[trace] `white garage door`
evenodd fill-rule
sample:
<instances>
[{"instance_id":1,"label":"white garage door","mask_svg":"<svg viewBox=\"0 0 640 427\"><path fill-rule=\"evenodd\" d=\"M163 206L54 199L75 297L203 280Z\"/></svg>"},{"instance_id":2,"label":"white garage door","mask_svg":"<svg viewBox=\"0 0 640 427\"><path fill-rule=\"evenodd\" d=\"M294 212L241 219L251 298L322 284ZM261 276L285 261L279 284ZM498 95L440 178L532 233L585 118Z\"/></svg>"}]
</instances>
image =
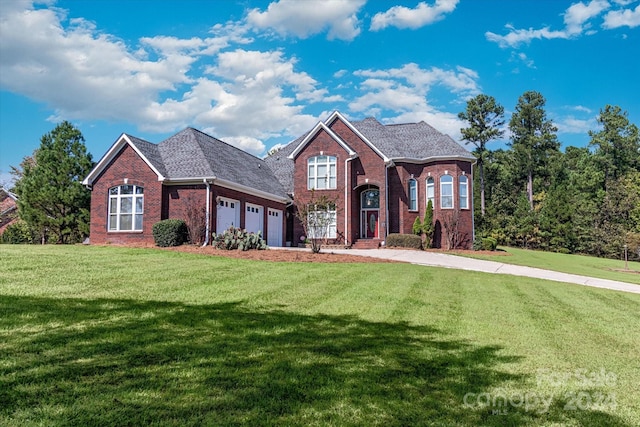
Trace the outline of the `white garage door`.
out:
<instances>
[{"instance_id":1,"label":"white garage door","mask_svg":"<svg viewBox=\"0 0 640 427\"><path fill-rule=\"evenodd\" d=\"M218 202L217 209L216 231L219 235L232 226L239 227L240 223L240 203L236 200L224 198L220 198Z\"/></svg>"},{"instance_id":2,"label":"white garage door","mask_svg":"<svg viewBox=\"0 0 640 427\"><path fill-rule=\"evenodd\" d=\"M268 211L268 228L267 245L275 247L282 247L283 211L269 208Z\"/></svg>"},{"instance_id":3,"label":"white garage door","mask_svg":"<svg viewBox=\"0 0 640 427\"><path fill-rule=\"evenodd\" d=\"M262 206L246 203L245 216L245 228L247 232L251 232L255 233L259 232L263 232L263 208Z\"/></svg>"}]
</instances>

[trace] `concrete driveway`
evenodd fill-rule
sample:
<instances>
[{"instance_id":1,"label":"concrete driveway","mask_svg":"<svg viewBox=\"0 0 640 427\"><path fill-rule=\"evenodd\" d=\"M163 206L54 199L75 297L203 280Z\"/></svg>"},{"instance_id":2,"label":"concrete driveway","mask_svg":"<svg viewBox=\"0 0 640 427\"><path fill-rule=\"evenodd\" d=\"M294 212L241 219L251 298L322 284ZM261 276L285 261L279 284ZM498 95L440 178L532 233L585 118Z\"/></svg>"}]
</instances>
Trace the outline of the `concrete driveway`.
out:
<instances>
[{"instance_id":1,"label":"concrete driveway","mask_svg":"<svg viewBox=\"0 0 640 427\"><path fill-rule=\"evenodd\" d=\"M479 260L446 254L423 251L395 249L371 249L367 250L349 249L331 249L322 251L340 253L401 261L419 265L433 266L491 273L530 277L535 278L576 284L613 290L635 293L640 293L640 285L610 280L558 272L536 268L512 265L499 262Z\"/></svg>"}]
</instances>

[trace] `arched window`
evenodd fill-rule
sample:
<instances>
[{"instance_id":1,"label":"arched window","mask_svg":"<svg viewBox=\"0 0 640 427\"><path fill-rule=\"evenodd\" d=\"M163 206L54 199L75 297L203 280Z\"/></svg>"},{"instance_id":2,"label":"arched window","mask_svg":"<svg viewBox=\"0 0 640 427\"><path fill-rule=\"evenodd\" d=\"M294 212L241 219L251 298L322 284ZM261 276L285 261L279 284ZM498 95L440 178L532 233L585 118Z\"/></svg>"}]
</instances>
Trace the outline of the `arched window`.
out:
<instances>
[{"instance_id":1,"label":"arched window","mask_svg":"<svg viewBox=\"0 0 640 427\"><path fill-rule=\"evenodd\" d=\"M453 177L449 175L443 175L440 179L440 207L443 209L450 209L454 207L453 188Z\"/></svg>"},{"instance_id":2,"label":"arched window","mask_svg":"<svg viewBox=\"0 0 640 427\"><path fill-rule=\"evenodd\" d=\"M326 156L316 156L308 159L308 189L336 189L337 178L336 157L332 156Z\"/></svg>"},{"instance_id":3,"label":"arched window","mask_svg":"<svg viewBox=\"0 0 640 427\"><path fill-rule=\"evenodd\" d=\"M468 194L468 180L467 176L463 175L459 177L459 205L460 209L469 209Z\"/></svg>"},{"instance_id":4,"label":"arched window","mask_svg":"<svg viewBox=\"0 0 640 427\"><path fill-rule=\"evenodd\" d=\"M410 211L416 211L418 210L417 205L418 207L417 200L417 182L414 178L408 180L408 207Z\"/></svg>"},{"instance_id":5,"label":"arched window","mask_svg":"<svg viewBox=\"0 0 640 427\"><path fill-rule=\"evenodd\" d=\"M108 231L142 231L143 227L144 191L144 187L133 185L121 185L109 189L109 194Z\"/></svg>"},{"instance_id":6,"label":"arched window","mask_svg":"<svg viewBox=\"0 0 640 427\"><path fill-rule=\"evenodd\" d=\"M426 194L427 204L429 200L430 201L432 202L432 207L435 208L435 188L434 181L433 177L428 177L426 181Z\"/></svg>"}]
</instances>

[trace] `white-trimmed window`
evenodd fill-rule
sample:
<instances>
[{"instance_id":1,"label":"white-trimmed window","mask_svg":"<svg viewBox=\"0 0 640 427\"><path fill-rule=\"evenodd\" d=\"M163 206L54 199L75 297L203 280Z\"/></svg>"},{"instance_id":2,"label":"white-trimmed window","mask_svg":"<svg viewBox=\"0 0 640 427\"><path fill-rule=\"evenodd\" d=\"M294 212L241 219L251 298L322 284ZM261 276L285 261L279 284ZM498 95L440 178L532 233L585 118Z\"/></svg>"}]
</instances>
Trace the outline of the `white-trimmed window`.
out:
<instances>
[{"instance_id":1,"label":"white-trimmed window","mask_svg":"<svg viewBox=\"0 0 640 427\"><path fill-rule=\"evenodd\" d=\"M440 179L440 207L443 209L450 209L454 207L453 188L453 177L450 175L443 175Z\"/></svg>"},{"instance_id":2,"label":"white-trimmed window","mask_svg":"<svg viewBox=\"0 0 640 427\"><path fill-rule=\"evenodd\" d=\"M144 195L144 187L133 185L121 185L109 189L108 231L142 231L143 227Z\"/></svg>"},{"instance_id":3,"label":"white-trimmed window","mask_svg":"<svg viewBox=\"0 0 640 427\"><path fill-rule=\"evenodd\" d=\"M408 207L410 211L418 211L418 204L417 197L418 193L417 186L417 182L414 178L408 180Z\"/></svg>"},{"instance_id":4,"label":"white-trimmed window","mask_svg":"<svg viewBox=\"0 0 640 427\"><path fill-rule=\"evenodd\" d=\"M463 175L459 177L459 205L460 209L469 209L468 196L468 180L467 176Z\"/></svg>"},{"instance_id":5,"label":"white-trimmed window","mask_svg":"<svg viewBox=\"0 0 640 427\"><path fill-rule=\"evenodd\" d=\"M313 239L320 239L331 238L335 239L337 236L337 218L335 206L333 209L310 211L309 210L307 222L308 230L308 238Z\"/></svg>"},{"instance_id":6,"label":"white-trimmed window","mask_svg":"<svg viewBox=\"0 0 640 427\"><path fill-rule=\"evenodd\" d=\"M432 207L435 208L435 187L434 178L432 177L428 177L426 181L426 193L427 205L429 200L432 202Z\"/></svg>"},{"instance_id":7,"label":"white-trimmed window","mask_svg":"<svg viewBox=\"0 0 640 427\"><path fill-rule=\"evenodd\" d=\"M308 189L337 189L337 161L336 157L323 155L309 158L308 161Z\"/></svg>"}]
</instances>

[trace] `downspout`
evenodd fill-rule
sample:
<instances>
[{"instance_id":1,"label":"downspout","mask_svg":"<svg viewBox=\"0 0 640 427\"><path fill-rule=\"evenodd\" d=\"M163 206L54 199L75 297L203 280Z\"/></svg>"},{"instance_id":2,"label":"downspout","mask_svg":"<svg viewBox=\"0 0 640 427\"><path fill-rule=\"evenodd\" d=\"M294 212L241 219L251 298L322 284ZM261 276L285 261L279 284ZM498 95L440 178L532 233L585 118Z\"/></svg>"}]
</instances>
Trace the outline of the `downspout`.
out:
<instances>
[{"instance_id":1,"label":"downspout","mask_svg":"<svg viewBox=\"0 0 640 427\"><path fill-rule=\"evenodd\" d=\"M345 214L345 220L344 222L345 226L344 241L344 245L347 246L348 244L347 232L348 228L348 214L347 203L349 187L348 184L348 171L347 166L349 162L357 158L357 155L350 155L345 161L345 187L344 192L345 196L344 201L345 199L345 204L344 208Z\"/></svg>"},{"instance_id":2,"label":"downspout","mask_svg":"<svg viewBox=\"0 0 640 427\"><path fill-rule=\"evenodd\" d=\"M388 178L388 171L390 167L394 167L395 165L391 160L386 163L385 174L385 209L386 213L385 230L385 246L386 244L386 237L388 236L389 232L390 217L389 216L389 201Z\"/></svg>"},{"instance_id":3,"label":"downspout","mask_svg":"<svg viewBox=\"0 0 640 427\"><path fill-rule=\"evenodd\" d=\"M210 227L211 220L210 197L210 185L209 181L205 178L203 180L206 186L206 211L205 216L206 220L205 233L205 240L202 247L206 247L209 243Z\"/></svg>"},{"instance_id":4,"label":"downspout","mask_svg":"<svg viewBox=\"0 0 640 427\"><path fill-rule=\"evenodd\" d=\"M473 167L476 163L475 161L471 166L471 175L470 184L468 190L469 195L468 196L471 201L470 207L471 205L472 225L472 247L475 242L475 214L474 209L475 211L474 200L474 178Z\"/></svg>"}]
</instances>

